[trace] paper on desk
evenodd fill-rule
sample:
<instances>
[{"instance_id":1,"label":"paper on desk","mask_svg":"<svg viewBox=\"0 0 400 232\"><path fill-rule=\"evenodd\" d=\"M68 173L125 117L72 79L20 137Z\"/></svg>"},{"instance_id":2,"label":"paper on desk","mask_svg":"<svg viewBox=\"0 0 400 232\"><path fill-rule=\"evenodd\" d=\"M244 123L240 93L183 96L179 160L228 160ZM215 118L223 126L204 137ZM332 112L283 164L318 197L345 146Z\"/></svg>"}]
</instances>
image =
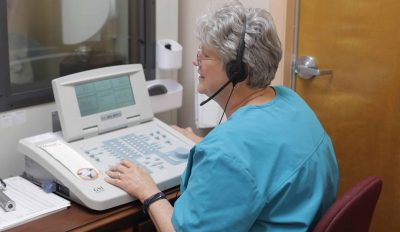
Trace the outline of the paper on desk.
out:
<instances>
[{"instance_id":1,"label":"paper on desk","mask_svg":"<svg viewBox=\"0 0 400 232\"><path fill-rule=\"evenodd\" d=\"M72 173L79 178L85 180L92 180L97 178L100 172L89 162L77 152L70 147L66 144L58 140L38 146L44 150L56 159Z\"/></svg>"},{"instance_id":2,"label":"paper on desk","mask_svg":"<svg viewBox=\"0 0 400 232\"><path fill-rule=\"evenodd\" d=\"M16 207L15 211L7 212L0 208L0 231L22 224L46 215L50 213L60 211L58 210L64 209L70 206L70 202L52 193L45 193L42 189L23 178L19 176L15 176L4 180L7 185L6 190L3 192L16 203Z\"/></svg>"}]
</instances>

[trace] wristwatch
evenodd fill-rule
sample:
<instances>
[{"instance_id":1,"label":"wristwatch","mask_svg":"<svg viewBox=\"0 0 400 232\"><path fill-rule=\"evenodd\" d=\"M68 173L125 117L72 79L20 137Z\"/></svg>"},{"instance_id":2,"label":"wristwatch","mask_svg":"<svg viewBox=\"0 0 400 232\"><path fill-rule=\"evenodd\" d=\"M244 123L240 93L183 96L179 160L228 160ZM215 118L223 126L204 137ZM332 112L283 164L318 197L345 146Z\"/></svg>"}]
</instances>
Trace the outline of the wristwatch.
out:
<instances>
[{"instance_id":1,"label":"wristwatch","mask_svg":"<svg viewBox=\"0 0 400 232\"><path fill-rule=\"evenodd\" d=\"M143 210L145 214L149 214L147 212L149 206L153 203L161 199L166 199L166 197L164 193L163 192L159 192L155 194L144 200L143 206Z\"/></svg>"}]
</instances>

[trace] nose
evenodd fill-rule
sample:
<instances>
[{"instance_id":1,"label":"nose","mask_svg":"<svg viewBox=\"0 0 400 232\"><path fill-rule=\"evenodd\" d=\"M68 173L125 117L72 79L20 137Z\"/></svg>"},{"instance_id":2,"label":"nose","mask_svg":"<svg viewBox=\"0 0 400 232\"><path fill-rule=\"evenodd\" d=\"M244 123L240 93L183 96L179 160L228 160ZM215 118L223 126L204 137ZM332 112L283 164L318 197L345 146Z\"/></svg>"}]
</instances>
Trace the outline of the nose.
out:
<instances>
[{"instance_id":1,"label":"nose","mask_svg":"<svg viewBox=\"0 0 400 232\"><path fill-rule=\"evenodd\" d=\"M198 61L196 56L192 61L192 64L198 67L199 66Z\"/></svg>"}]
</instances>

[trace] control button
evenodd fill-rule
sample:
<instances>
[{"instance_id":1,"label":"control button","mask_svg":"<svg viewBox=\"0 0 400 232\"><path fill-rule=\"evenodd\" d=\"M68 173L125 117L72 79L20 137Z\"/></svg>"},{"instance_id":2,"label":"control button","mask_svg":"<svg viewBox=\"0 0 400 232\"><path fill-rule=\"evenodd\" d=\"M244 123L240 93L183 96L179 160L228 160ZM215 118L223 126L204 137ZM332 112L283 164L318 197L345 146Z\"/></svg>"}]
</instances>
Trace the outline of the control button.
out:
<instances>
[{"instance_id":1,"label":"control button","mask_svg":"<svg viewBox=\"0 0 400 232\"><path fill-rule=\"evenodd\" d=\"M189 150L185 148L181 147L177 147L179 148L175 149L174 154L175 152L175 156L181 159L187 159L189 154Z\"/></svg>"}]
</instances>

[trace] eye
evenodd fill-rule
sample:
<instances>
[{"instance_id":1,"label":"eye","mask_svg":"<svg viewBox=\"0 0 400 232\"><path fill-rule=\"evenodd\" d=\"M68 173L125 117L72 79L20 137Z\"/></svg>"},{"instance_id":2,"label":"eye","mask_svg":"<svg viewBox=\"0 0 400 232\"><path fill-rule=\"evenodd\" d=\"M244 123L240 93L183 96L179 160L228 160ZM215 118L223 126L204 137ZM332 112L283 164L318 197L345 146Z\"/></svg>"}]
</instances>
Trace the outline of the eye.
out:
<instances>
[{"instance_id":1,"label":"eye","mask_svg":"<svg viewBox=\"0 0 400 232\"><path fill-rule=\"evenodd\" d=\"M203 50L202 54L204 58L208 59L213 57L211 55L208 51L205 51Z\"/></svg>"}]
</instances>

